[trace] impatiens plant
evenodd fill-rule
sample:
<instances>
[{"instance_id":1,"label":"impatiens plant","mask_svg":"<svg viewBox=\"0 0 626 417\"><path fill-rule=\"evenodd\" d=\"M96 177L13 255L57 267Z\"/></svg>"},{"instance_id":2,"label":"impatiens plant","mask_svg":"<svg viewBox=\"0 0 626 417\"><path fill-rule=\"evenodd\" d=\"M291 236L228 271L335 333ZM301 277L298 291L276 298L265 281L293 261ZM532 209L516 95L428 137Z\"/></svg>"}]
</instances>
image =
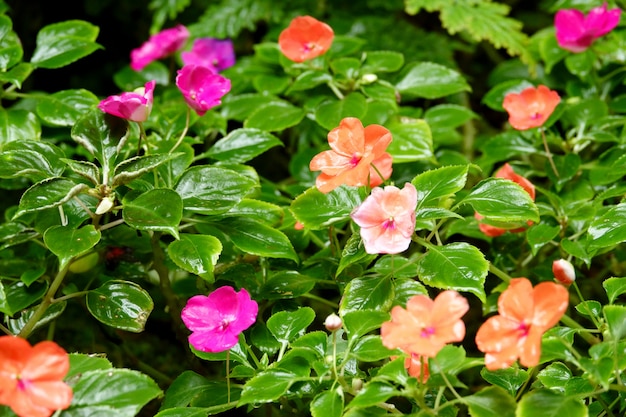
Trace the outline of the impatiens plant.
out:
<instances>
[{"instance_id":1,"label":"impatiens plant","mask_svg":"<svg viewBox=\"0 0 626 417\"><path fill-rule=\"evenodd\" d=\"M44 25L27 42L11 9L0 0L0 189L0 333L0 417L99 416L196 417L214 415L364 417L393 415L458 417L617 416L625 414L626 287L625 81L626 31L620 21L623 2L569 1L531 3L486 1L327 2L274 0L154 1L130 27L105 19L126 41L123 46L98 37L100 28L79 19ZM94 53L107 62L105 80L73 63ZM77 72L75 88L55 87L49 74L62 67Z\"/></svg>"}]
</instances>

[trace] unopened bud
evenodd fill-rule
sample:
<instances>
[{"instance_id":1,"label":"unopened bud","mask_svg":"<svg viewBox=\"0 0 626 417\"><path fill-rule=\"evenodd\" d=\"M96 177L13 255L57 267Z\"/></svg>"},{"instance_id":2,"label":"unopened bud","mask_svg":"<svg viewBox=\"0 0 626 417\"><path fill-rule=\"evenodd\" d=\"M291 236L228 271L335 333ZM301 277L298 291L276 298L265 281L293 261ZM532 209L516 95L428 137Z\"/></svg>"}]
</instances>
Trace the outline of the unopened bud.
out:
<instances>
[{"instance_id":1,"label":"unopened bud","mask_svg":"<svg viewBox=\"0 0 626 417\"><path fill-rule=\"evenodd\" d=\"M301 222L297 221L296 222L294 225L294 229L298 231L303 230L305 226Z\"/></svg>"},{"instance_id":2,"label":"unopened bud","mask_svg":"<svg viewBox=\"0 0 626 417\"><path fill-rule=\"evenodd\" d=\"M377 75L372 73L367 73L362 76L360 82L361 80L361 84L365 84L365 85L373 83L377 81L378 79Z\"/></svg>"},{"instance_id":3,"label":"unopened bud","mask_svg":"<svg viewBox=\"0 0 626 417\"><path fill-rule=\"evenodd\" d=\"M112 209L114 205L115 197L113 196L107 196L102 199L96 209L95 212L96 215L100 215L104 214L108 212Z\"/></svg>"},{"instance_id":4,"label":"unopened bud","mask_svg":"<svg viewBox=\"0 0 626 417\"><path fill-rule=\"evenodd\" d=\"M562 284L568 286L574 282L576 277L574 268L572 264L568 261L563 259L554 260L552 268L556 280Z\"/></svg>"},{"instance_id":5,"label":"unopened bud","mask_svg":"<svg viewBox=\"0 0 626 417\"><path fill-rule=\"evenodd\" d=\"M333 332L334 332L340 329L343 325L342 319L337 315L333 313L326 318L324 325L328 331Z\"/></svg>"},{"instance_id":6,"label":"unopened bud","mask_svg":"<svg viewBox=\"0 0 626 417\"><path fill-rule=\"evenodd\" d=\"M355 392L359 392L363 387L363 382L362 380L358 378L354 378L351 383L352 387Z\"/></svg>"}]
</instances>

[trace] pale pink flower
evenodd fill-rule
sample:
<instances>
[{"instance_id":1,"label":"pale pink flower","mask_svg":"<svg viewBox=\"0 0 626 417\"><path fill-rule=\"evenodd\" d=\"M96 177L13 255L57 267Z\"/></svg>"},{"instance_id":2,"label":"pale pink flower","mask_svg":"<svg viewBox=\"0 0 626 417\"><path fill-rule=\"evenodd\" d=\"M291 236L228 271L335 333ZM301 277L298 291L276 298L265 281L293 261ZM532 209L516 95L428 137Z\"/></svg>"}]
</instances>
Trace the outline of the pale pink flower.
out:
<instances>
[{"instance_id":1,"label":"pale pink flower","mask_svg":"<svg viewBox=\"0 0 626 417\"><path fill-rule=\"evenodd\" d=\"M106 113L135 122L143 122L147 120L152 109L153 101L153 94L156 82L153 80L146 83L144 87L140 87L133 92L125 92L119 95L110 96L100 102L98 108Z\"/></svg>"},{"instance_id":2,"label":"pale pink flower","mask_svg":"<svg viewBox=\"0 0 626 417\"><path fill-rule=\"evenodd\" d=\"M220 104L223 96L230 91L231 85L230 80L220 75L213 72L210 68L193 65L186 65L181 69L177 71L176 84L188 105L200 116L204 115L206 111Z\"/></svg>"},{"instance_id":3,"label":"pale pink flower","mask_svg":"<svg viewBox=\"0 0 626 417\"><path fill-rule=\"evenodd\" d=\"M220 40L211 38L201 38L194 41L191 51L182 52L181 56L182 60L185 65L194 65L207 67L213 69L216 73L234 65L235 63L235 54L232 41L228 39L224 40Z\"/></svg>"},{"instance_id":4,"label":"pale pink flower","mask_svg":"<svg viewBox=\"0 0 626 417\"><path fill-rule=\"evenodd\" d=\"M231 286L225 286L217 289L207 296L199 295L190 298L180 314L184 324L193 332L189 337L189 343L197 350L205 352L221 352L230 349L238 343L239 334L255 323L258 311L258 304L250 298L249 294L244 288L237 292Z\"/></svg>"},{"instance_id":5,"label":"pale pink flower","mask_svg":"<svg viewBox=\"0 0 626 417\"><path fill-rule=\"evenodd\" d=\"M136 71L139 71L152 62L165 57L177 51L183 47L190 35L188 29L182 25L177 25L176 27L164 30L152 36L138 48L131 50L131 68Z\"/></svg>"},{"instance_id":6,"label":"pale pink flower","mask_svg":"<svg viewBox=\"0 0 626 417\"><path fill-rule=\"evenodd\" d=\"M560 47L569 51L576 53L585 51L596 39L605 35L615 28L618 24L620 20L621 10L618 8L607 10L607 5L605 2L602 6L594 8L585 16L581 11L574 9L569 9L559 10L555 16L555 23L556 38Z\"/></svg>"},{"instance_id":7,"label":"pale pink flower","mask_svg":"<svg viewBox=\"0 0 626 417\"><path fill-rule=\"evenodd\" d=\"M379 254L383 253L392 254L399 253L407 249L411 241L412 236L415 230L417 198L417 191L411 183L406 183L402 191L394 186L386 186L382 188L374 188L365 201L352 212L351 217L360 227L360 234L364 244L366 252L372 254Z\"/></svg>"}]
</instances>

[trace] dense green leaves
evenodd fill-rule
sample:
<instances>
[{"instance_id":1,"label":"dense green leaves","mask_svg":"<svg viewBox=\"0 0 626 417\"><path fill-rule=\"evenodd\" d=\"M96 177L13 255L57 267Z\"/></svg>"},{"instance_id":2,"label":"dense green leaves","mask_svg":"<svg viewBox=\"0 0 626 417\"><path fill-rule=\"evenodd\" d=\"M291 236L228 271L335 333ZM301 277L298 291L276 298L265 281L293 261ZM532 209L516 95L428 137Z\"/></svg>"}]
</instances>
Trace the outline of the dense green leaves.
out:
<instances>
[{"instance_id":1,"label":"dense green leaves","mask_svg":"<svg viewBox=\"0 0 626 417\"><path fill-rule=\"evenodd\" d=\"M143 331L146 322L154 306L152 299L146 291L140 286L134 283L126 281L112 280L98 288L90 291L87 296L87 308L92 315L101 322L109 326L119 329L137 333Z\"/></svg>"},{"instance_id":2,"label":"dense green leaves","mask_svg":"<svg viewBox=\"0 0 626 417\"><path fill-rule=\"evenodd\" d=\"M99 28L87 22L79 20L73 20L64 22L52 24L45 27L40 30L37 36L37 44L30 62L41 68L57 68L65 66L79 59L92 53L100 47L95 41L99 32Z\"/></svg>"},{"instance_id":3,"label":"dense green leaves","mask_svg":"<svg viewBox=\"0 0 626 417\"><path fill-rule=\"evenodd\" d=\"M213 282L213 269L217 261L222 250L222 244L217 238L207 235L184 234L180 236L180 240L172 242L168 247L168 253L171 259L181 268L187 271L198 275L209 282Z\"/></svg>"},{"instance_id":4,"label":"dense green leaves","mask_svg":"<svg viewBox=\"0 0 626 417\"><path fill-rule=\"evenodd\" d=\"M459 92L472 90L466 82L464 78L458 72L444 66L430 62L419 62L405 66L404 75L396 85L396 87L403 96L428 98L429 99L441 98Z\"/></svg>"},{"instance_id":5,"label":"dense green leaves","mask_svg":"<svg viewBox=\"0 0 626 417\"><path fill-rule=\"evenodd\" d=\"M139 230L156 231L166 232L178 238L178 226L182 218L183 210L183 202L178 193L168 189L154 189L142 194L131 201L124 201L123 218L127 224Z\"/></svg>"},{"instance_id":6,"label":"dense green leaves","mask_svg":"<svg viewBox=\"0 0 626 417\"><path fill-rule=\"evenodd\" d=\"M50 251L54 253L59 258L60 268L64 268L69 262L73 258L77 257L85 253L95 246L99 242L101 235L100 231L95 229L94 225L88 225L79 229L75 229L68 226L54 226L48 229L44 234L44 242Z\"/></svg>"},{"instance_id":7,"label":"dense green leaves","mask_svg":"<svg viewBox=\"0 0 626 417\"><path fill-rule=\"evenodd\" d=\"M238 129L233 131L225 137L217 141L209 150L206 154L210 158L221 161L232 163L244 163L275 146L281 146L282 142L275 136L263 130L257 129Z\"/></svg>"}]
</instances>

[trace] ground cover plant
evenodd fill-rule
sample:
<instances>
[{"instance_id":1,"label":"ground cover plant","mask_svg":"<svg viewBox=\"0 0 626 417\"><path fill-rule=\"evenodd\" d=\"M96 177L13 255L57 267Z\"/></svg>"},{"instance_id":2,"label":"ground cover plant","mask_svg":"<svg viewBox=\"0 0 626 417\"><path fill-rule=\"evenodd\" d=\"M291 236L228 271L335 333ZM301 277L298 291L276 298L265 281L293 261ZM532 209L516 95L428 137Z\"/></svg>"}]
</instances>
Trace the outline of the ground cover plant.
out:
<instances>
[{"instance_id":1,"label":"ground cover plant","mask_svg":"<svg viewBox=\"0 0 626 417\"><path fill-rule=\"evenodd\" d=\"M0 1L0 78L2 85L0 116L0 315L0 416L120 416L195 417L213 415L361 417L391 415L455 417L619 416L625 413L626 285L625 120L626 30L620 20L625 3L561 0L513 6L486 0L376 1L342 5L303 0L152 1L146 13L152 23L142 42L129 47L128 62L109 75L118 89L101 96L81 87L56 91L28 89L29 80L45 71L70 70L78 60L113 49L98 41L99 27L81 19L61 21L38 28L32 54L26 54L10 6Z\"/></svg>"}]
</instances>

